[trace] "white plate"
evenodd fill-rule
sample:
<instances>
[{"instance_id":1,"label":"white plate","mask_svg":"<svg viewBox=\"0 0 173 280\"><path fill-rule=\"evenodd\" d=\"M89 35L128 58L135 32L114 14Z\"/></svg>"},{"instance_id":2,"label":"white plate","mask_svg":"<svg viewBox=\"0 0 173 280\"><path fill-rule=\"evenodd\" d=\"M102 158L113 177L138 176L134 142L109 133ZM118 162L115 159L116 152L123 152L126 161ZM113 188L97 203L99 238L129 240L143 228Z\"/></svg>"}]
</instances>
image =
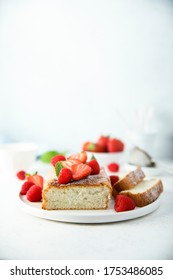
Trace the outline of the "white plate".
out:
<instances>
[{"instance_id":1,"label":"white plate","mask_svg":"<svg viewBox=\"0 0 173 280\"><path fill-rule=\"evenodd\" d=\"M134 210L123 212L116 212L114 209L114 201L110 199L109 208L106 210L45 210L41 209L41 203L32 203L27 200L25 196L19 195L19 204L25 212L37 217L46 219L50 220L66 222L75 223L105 223L122 221L132 219L138 218L153 212L160 206L161 196L154 202L144 207L138 208L137 206Z\"/></svg>"}]
</instances>

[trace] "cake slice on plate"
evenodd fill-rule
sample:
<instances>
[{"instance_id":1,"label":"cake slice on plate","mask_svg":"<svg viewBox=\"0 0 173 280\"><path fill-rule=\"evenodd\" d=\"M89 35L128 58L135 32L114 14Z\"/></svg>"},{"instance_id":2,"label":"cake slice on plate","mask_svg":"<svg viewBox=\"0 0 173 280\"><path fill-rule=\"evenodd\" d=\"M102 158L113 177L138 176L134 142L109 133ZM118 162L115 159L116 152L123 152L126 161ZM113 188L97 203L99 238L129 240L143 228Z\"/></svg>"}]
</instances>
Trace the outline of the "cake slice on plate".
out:
<instances>
[{"instance_id":1,"label":"cake slice on plate","mask_svg":"<svg viewBox=\"0 0 173 280\"><path fill-rule=\"evenodd\" d=\"M163 191L163 185L161 180L156 178L152 178L147 180L146 179L139 183L137 185L130 189L126 190L120 192L120 194L125 195L131 198L132 198L135 203L136 206L141 207L145 206L152 203L153 202L158 198Z\"/></svg>"},{"instance_id":2,"label":"cake slice on plate","mask_svg":"<svg viewBox=\"0 0 173 280\"><path fill-rule=\"evenodd\" d=\"M122 178L117 182L114 184L113 189L113 196L114 194L114 193L129 189L133 188L134 186L140 182L145 178L145 174L144 173L140 167L139 167L135 169L135 170L128 173Z\"/></svg>"}]
</instances>

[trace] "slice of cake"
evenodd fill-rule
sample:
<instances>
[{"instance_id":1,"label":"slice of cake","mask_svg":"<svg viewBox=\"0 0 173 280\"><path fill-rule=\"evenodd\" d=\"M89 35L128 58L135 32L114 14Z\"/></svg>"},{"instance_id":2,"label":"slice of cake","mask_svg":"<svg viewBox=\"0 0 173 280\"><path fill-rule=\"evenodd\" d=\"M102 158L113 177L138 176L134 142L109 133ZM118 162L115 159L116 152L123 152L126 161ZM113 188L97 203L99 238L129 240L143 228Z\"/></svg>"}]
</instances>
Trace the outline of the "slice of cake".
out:
<instances>
[{"instance_id":1,"label":"slice of cake","mask_svg":"<svg viewBox=\"0 0 173 280\"><path fill-rule=\"evenodd\" d=\"M132 198L135 203L136 206L141 207L145 206L155 201L163 191L163 185L161 180L156 178L151 178L153 179L145 180L144 180L132 188L127 190L121 191L119 194L125 195L131 198Z\"/></svg>"},{"instance_id":2,"label":"slice of cake","mask_svg":"<svg viewBox=\"0 0 173 280\"><path fill-rule=\"evenodd\" d=\"M49 179L43 190L42 195L43 199L42 204L42 208L48 210L79 210L108 209L108 202L112 195L112 188L110 180L102 167L100 173L96 175L90 175L83 179L75 181L70 182L66 184L59 184L57 178Z\"/></svg>"},{"instance_id":3,"label":"slice of cake","mask_svg":"<svg viewBox=\"0 0 173 280\"><path fill-rule=\"evenodd\" d=\"M140 167L139 167L135 169L135 170L128 173L122 178L117 182L114 184L113 189L113 195L114 197L117 193L118 192L129 189L133 188L134 186L140 182L145 178L145 174L144 173Z\"/></svg>"}]
</instances>

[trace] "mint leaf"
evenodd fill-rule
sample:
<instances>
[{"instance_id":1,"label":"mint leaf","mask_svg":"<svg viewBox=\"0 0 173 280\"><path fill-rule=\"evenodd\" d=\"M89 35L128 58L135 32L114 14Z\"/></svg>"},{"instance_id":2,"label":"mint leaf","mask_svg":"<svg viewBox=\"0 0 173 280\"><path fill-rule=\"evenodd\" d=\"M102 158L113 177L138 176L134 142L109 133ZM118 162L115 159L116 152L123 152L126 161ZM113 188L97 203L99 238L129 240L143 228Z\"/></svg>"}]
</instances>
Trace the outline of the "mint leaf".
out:
<instances>
[{"instance_id":1,"label":"mint leaf","mask_svg":"<svg viewBox=\"0 0 173 280\"><path fill-rule=\"evenodd\" d=\"M46 163L50 163L52 158L57 155L59 154L63 154L65 153L61 153L55 150L51 150L53 151L48 151L42 154L39 159L40 159L41 162Z\"/></svg>"},{"instance_id":2,"label":"mint leaf","mask_svg":"<svg viewBox=\"0 0 173 280\"><path fill-rule=\"evenodd\" d=\"M55 166L55 172L57 177L58 177L60 172L63 167L63 165L59 162L57 162Z\"/></svg>"}]
</instances>

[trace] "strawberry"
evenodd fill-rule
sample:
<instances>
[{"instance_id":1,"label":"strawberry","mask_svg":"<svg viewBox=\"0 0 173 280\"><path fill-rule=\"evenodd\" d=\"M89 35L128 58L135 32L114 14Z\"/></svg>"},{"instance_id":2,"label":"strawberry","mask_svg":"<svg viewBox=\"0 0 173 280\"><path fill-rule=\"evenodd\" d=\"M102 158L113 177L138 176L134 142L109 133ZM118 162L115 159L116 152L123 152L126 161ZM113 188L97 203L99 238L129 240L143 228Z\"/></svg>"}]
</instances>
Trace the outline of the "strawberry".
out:
<instances>
[{"instance_id":1,"label":"strawberry","mask_svg":"<svg viewBox=\"0 0 173 280\"><path fill-rule=\"evenodd\" d=\"M97 142L97 143L101 148L102 146L103 151L106 152L107 152L107 146L109 138L109 136L100 136L100 137Z\"/></svg>"},{"instance_id":2,"label":"strawberry","mask_svg":"<svg viewBox=\"0 0 173 280\"><path fill-rule=\"evenodd\" d=\"M82 150L85 151L89 151L89 147L91 143L92 145L92 143L88 141L84 143L82 147Z\"/></svg>"},{"instance_id":3,"label":"strawberry","mask_svg":"<svg viewBox=\"0 0 173 280\"><path fill-rule=\"evenodd\" d=\"M61 184L66 184L70 182L72 178L72 174L71 170L70 170L67 168L62 168L60 171L58 178L58 183Z\"/></svg>"},{"instance_id":4,"label":"strawberry","mask_svg":"<svg viewBox=\"0 0 173 280\"><path fill-rule=\"evenodd\" d=\"M51 160L52 165L55 166L58 161L62 161L66 160L65 156L63 155L58 155L54 156Z\"/></svg>"},{"instance_id":5,"label":"strawberry","mask_svg":"<svg viewBox=\"0 0 173 280\"><path fill-rule=\"evenodd\" d=\"M95 152L105 152L104 148L97 143L91 142L86 142L85 144L84 142L83 149L84 151Z\"/></svg>"},{"instance_id":6,"label":"strawberry","mask_svg":"<svg viewBox=\"0 0 173 280\"><path fill-rule=\"evenodd\" d=\"M62 161L60 162L63 167L66 168L70 169L71 170L72 165L78 164L82 162L81 161L77 159L68 159L70 160Z\"/></svg>"},{"instance_id":7,"label":"strawberry","mask_svg":"<svg viewBox=\"0 0 173 280\"><path fill-rule=\"evenodd\" d=\"M20 193L21 195L25 195L32 185L34 185L34 183L30 181L27 181L23 183Z\"/></svg>"},{"instance_id":8,"label":"strawberry","mask_svg":"<svg viewBox=\"0 0 173 280\"><path fill-rule=\"evenodd\" d=\"M39 176L37 173L33 175L28 175L27 180L38 186L42 187L43 188L44 179L43 178L40 174Z\"/></svg>"},{"instance_id":9,"label":"strawberry","mask_svg":"<svg viewBox=\"0 0 173 280\"><path fill-rule=\"evenodd\" d=\"M120 152L124 150L124 143L120 140L115 138L111 138L110 140L109 138L107 145L107 149L109 153L116 152Z\"/></svg>"},{"instance_id":10,"label":"strawberry","mask_svg":"<svg viewBox=\"0 0 173 280\"><path fill-rule=\"evenodd\" d=\"M110 172L118 172L119 170L119 165L116 163L113 162L109 164L108 165L107 167Z\"/></svg>"},{"instance_id":11,"label":"strawberry","mask_svg":"<svg viewBox=\"0 0 173 280\"><path fill-rule=\"evenodd\" d=\"M79 180L87 177L87 176L91 174L92 168L86 164L80 163L78 164L72 165L71 169L72 171L72 176L74 180Z\"/></svg>"},{"instance_id":12,"label":"strawberry","mask_svg":"<svg viewBox=\"0 0 173 280\"><path fill-rule=\"evenodd\" d=\"M100 173L100 166L97 160L95 159L91 159L90 161L86 163L87 165L91 167L92 171L91 169L91 175L95 175Z\"/></svg>"},{"instance_id":13,"label":"strawberry","mask_svg":"<svg viewBox=\"0 0 173 280\"><path fill-rule=\"evenodd\" d=\"M119 177L115 175L111 175L110 177L109 175L111 183L112 187L113 187L114 184L119 181Z\"/></svg>"},{"instance_id":14,"label":"strawberry","mask_svg":"<svg viewBox=\"0 0 173 280\"><path fill-rule=\"evenodd\" d=\"M114 209L118 212L120 212L132 210L135 208L135 204L133 200L129 197L124 195L117 195L115 201Z\"/></svg>"},{"instance_id":15,"label":"strawberry","mask_svg":"<svg viewBox=\"0 0 173 280\"><path fill-rule=\"evenodd\" d=\"M34 185L32 186L31 186L29 190L28 190L26 195L27 199L31 202L40 202L42 198L42 188L40 186Z\"/></svg>"},{"instance_id":16,"label":"strawberry","mask_svg":"<svg viewBox=\"0 0 173 280\"><path fill-rule=\"evenodd\" d=\"M82 163L85 163L87 159L87 155L86 151L82 151L82 152L69 156L68 159L71 159L69 160L74 159L80 160Z\"/></svg>"},{"instance_id":17,"label":"strawberry","mask_svg":"<svg viewBox=\"0 0 173 280\"><path fill-rule=\"evenodd\" d=\"M25 180L26 176L26 172L22 170L18 172L17 171L16 177L17 175L18 179L23 180Z\"/></svg>"}]
</instances>

